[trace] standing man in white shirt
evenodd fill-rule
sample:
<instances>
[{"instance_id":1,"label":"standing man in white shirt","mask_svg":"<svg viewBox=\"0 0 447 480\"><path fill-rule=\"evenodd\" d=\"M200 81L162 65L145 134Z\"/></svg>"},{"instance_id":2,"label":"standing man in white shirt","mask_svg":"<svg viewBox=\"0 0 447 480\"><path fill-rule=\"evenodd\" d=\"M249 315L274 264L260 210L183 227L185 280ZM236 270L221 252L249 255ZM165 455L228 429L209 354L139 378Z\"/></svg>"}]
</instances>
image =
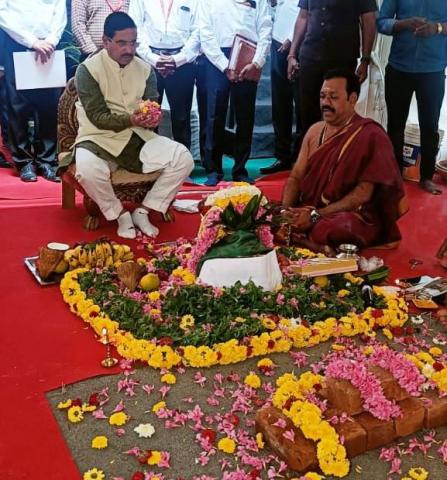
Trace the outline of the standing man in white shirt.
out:
<instances>
[{"instance_id":1,"label":"standing man in white shirt","mask_svg":"<svg viewBox=\"0 0 447 480\"><path fill-rule=\"evenodd\" d=\"M245 166L250 154L254 123L257 82L248 80L255 70L261 70L265 62L271 40L272 23L267 0L211 0L200 0L200 35L201 47L208 60L207 67L207 121L204 164L208 177L205 185L212 186L217 185L223 178L222 160L224 149L224 139L226 116L230 94L232 98L236 120L236 132L234 152L235 163L232 172L233 180L253 182L248 176ZM245 67L238 76L235 71L228 68L230 53L234 38L238 34L258 44L252 63Z\"/></svg>"},{"instance_id":2,"label":"standing man in white shirt","mask_svg":"<svg viewBox=\"0 0 447 480\"><path fill-rule=\"evenodd\" d=\"M13 56L14 52L34 51L36 59L44 63L50 59L60 40L67 21L65 0L4 0L0 5L0 27L5 31L5 82L9 129L9 144L15 165L19 172L21 180L27 182L37 182L36 171L49 181L60 181L56 174L57 105L60 93L59 89L46 89L16 90ZM28 121L34 117L36 140L39 140L39 147L31 151L28 136Z\"/></svg>"},{"instance_id":3,"label":"standing man in white shirt","mask_svg":"<svg viewBox=\"0 0 447 480\"><path fill-rule=\"evenodd\" d=\"M154 67L156 71L160 105L165 92L170 106L173 138L190 149L191 145L191 113L195 76L195 68L193 63L199 52L200 45L197 18L197 0L130 0L129 13L137 25L139 46L136 51L140 57Z\"/></svg>"},{"instance_id":4,"label":"standing man in white shirt","mask_svg":"<svg viewBox=\"0 0 447 480\"><path fill-rule=\"evenodd\" d=\"M275 156L277 160L270 166L260 169L261 174L269 174L290 169L298 154L297 147L297 138L294 139L292 134L294 114L296 125L295 134L296 138L300 129L298 90L287 77L288 62L287 58L293 37L295 22L299 12L298 0L278 0L273 24L271 54L271 84L272 106L272 120L275 137Z\"/></svg>"}]
</instances>

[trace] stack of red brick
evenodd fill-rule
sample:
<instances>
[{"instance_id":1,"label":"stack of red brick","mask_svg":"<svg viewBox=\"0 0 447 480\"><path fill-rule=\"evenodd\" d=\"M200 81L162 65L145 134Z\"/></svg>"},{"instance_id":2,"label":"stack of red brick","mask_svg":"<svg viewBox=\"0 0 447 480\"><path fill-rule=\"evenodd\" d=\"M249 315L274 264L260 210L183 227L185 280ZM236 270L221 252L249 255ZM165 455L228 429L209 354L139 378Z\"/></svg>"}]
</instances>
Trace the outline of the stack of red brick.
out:
<instances>
[{"instance_id":1,"label":"stack of red brick","mask_svg":"<svg viewBox=\"0 0 447 480\"><path fill-rule=\"evenodd\" d=\"M326 420L336 417L340 418L343 412L349 416L347 420L332 425L339 435L343 438L348 457L352 458L369 450L386 445L399 437L404 437L424 428L435 428L447 424L447 397L440 398L437 392L431 390L420 397L410 397L389 372L379 367L370 367L372 371L380 381L385 395L388 399L396 401L402 412L402 416L396 419L387 421L379 420L364 410L359 390L348 381L328 378L324 389L320 390L319 395L327 400L328 409L323 413ZM256 418L256 430L262 432L266 442L274 452L287 463L290 469L300 472L318 469L318 463L315 442L305 439L301 431L293 426L292 422L273 406L258 411ZM284 438L283 433L288 430L294 430L294 441ZM281 417L287 423L284 428L274 425Z\"/></svg>"}]
</instances>

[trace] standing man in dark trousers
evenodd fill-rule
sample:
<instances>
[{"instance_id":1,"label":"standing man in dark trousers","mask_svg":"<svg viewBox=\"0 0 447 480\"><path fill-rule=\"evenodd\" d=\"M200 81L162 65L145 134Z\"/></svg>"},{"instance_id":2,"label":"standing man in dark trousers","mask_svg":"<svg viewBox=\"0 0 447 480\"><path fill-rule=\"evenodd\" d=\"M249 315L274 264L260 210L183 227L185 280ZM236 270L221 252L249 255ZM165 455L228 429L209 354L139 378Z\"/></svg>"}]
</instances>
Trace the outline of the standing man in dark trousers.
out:
<instances>
[{"instance_id":1,"label":"standing man in dark trousers","mask_svg":"<svg viewBox=\"0 0 447 480\"><path fill-rule=\"evenodd\" d=\"M421 142L421 170L420 187L433 194L443 193L432 181L439 144L438 124L445 91L445 69L447 65L447 0L421 0L417 2L410 0L383 0L377 24L380 33L394 36L385 76L385 95L388 113L388 132L394 147L396 158L402 171L403 165L403 149L405 128L413 95L416 94Z\"/></svg>"},{"instance_id":2,"label":"standing man in dark trousers","mask_svg":"<svg viewBox=\"0 0 447 480\"><path fill-rule=\"evenodd\" d=\"M339 68L355 71L361 83L367 78L370 57L376 33L376 15L377 7L376 0L299 0L300 11L295 24L294 35L288 58L288 75L290 80L297 76L300 102L301 134L301 140L310 126L320 120L321 116L319 96L324 74L332 69ZM358 66L358 57L362 57Z\"/></svg>"},{"instance_id":3,"label":"standing man in dark trousers","mask_svg":"<svg viewBox=\"0 0 447 480\"><path fill-rule=\"evenodd\" d=\"M129 13L137 25L139 46L136 51L140 57L154 67L156 71L160 105L165 91L170 107L173 139L191 149L191 112L195 75L194 61L198 55L200 45L197 18L197 0L130 0Z\"/></svg>"},{"instance_id":4,"label":"standing man in dark trousers","mask_svg":"<svg viewBox=\"0 0 447 480\"><path fill-rule=\"evenodd\" d=\"M253 0L242 2L234 0L200 0L200 33L201 47L207 58L207 122L204 166L208 175L205 185L216 186L223 178L222 159L224 151L224 140L226 116L230 94L232 99L236 120L236 129L234 153L235 164L232 170L233 181L255 182L249 178L245 166L250 154L254 123L257 82L249 79L256 77L255 73L263 68L270 45L272 25L267 0ZM238 34L258 44L252 63L247 64L237 76L234 70L229 69L229 58L234 39Z\"/></svg>"},{"instance_id":5,"label":"standing man in dark trousers","mask_svg":"<svg viewBox=\"0 0 447 480\"><path fill-rule=\"evenodd\" d=\"M277 160L271 166L260 169L261 174L269 174L290 169L298 154L296 147L297 137L300 130L299 110L298 91L287 77L287 60L293 36L294 27L299 11L297 0L279 0L276 6L276 10L273 24L271 52L271 84L272 106L272 118L275 137L275 156ZM294 116L296 124L294 139L292 133Z\"/></svg>"},{"instance_id":6,"label":"standing man in dark trousers","mask_svg":"<svg viewBox=\"0 0 447 480\"><path fill-rule=\"evenodd\" d=\"M4 40L5 36L4 32L0 28L0 134L1 138L0 143L7 144L7 125L6 102L5 86L4 73ZM7 162L5 157L2 151L0 151L0 168L8 168L12 166Z\"/></svg>"},{"instance_id":7,"label":"standing man in dark trousers","mask_svg":"<svg viewBox=\"0 0 447 480\"><path fill-rule=\"evenodd\" d=\"M34 51L37 59L44 63L48 61L58 45L67 21L65 0L4 0L0 5L0 27L5 31L5 67L6 97L9 131L9 144L15 165L19 172L21 180L25 182L37 182L36 171L49 181L60 181L56 174L57 106L61 89L53 88L45 88L26 90L16 90L13 52ZM40 141L38 147L31 151L28 135L28 121L34 117L36 138Z\"/></svg>"}]
</instances>

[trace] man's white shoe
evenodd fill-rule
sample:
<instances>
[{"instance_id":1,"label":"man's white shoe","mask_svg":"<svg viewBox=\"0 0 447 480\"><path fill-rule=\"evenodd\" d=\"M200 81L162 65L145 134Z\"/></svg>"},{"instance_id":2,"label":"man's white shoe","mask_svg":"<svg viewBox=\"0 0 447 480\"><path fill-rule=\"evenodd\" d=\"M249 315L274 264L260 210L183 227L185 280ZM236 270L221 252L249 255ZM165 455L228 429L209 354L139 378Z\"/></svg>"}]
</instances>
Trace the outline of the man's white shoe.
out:
<instances>
[{"instance_id":1,"label":"man's white shoe","mask_svg":"<svg viewBox=\"0 0 447 480\"><path fill-rule=\"evenodd\" d=\"M132 239L136 239L136 230L130 212L126 211L120 215L117 219L118 225L117 235L123 238Z\"/></svg>"},{"instance_id":2,"label":"man's white shoe","mask_svg":"<svg viewBox=\"0 0 447 480\"><path fill-rule=\"evenodd\" d=\"M148 217L148 213L145 209L141 208L136 208L132 214L132 219L135 226L140 229L142 233L148 236L152 237L156 237L159 233L159 229L150 222Z\"/></svg>"}]
</instances>

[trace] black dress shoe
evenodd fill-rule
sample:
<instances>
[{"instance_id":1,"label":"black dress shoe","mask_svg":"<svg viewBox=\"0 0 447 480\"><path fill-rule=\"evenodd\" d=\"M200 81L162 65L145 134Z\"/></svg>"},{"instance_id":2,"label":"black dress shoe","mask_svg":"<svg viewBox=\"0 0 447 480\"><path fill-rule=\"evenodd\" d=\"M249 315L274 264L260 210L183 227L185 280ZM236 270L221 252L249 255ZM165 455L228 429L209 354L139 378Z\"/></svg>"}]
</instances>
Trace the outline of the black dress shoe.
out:
<instances>
[{"instance_id":1,"label":"black dress shoe","mask_svg":"<svg viewBox=\"0 0 447 480\"><path fill-rule=\"evenodd\" d=\"M3 153L1 151L0 154L0 168L12 168L12 165L8 162L7 162L5 157Z\"/></svg>"},{"instance_id":2,"label":"black dress shoe","mask_svg":"<svg viewBox=\"0 0 447 480\"><path fill-rule=\"evenodd\" d=\"M60 182L61 180L59 176L57 176L56 171L56 167L51 165L47 163L42 163L37 166L38 171L39 176L40 175L47 180L54 182Z\"/></svg>"},{"instance_id":3,"label":"black dress shoe","mask_svg":"<svg viewBox=\"0 0 447 480\"><path fill-rule=\"evenodd\" d=\"M278 160L271 165L272 166L260 168L260 173L263 174L270 174L282 171L286 171L291 169L291 165L288 163Z\"/></svg>"},{"instance_id":4,"label":"black dress shoe","mask_svg":"<svg viewBox=\"0 0 447 480\"><path fill-rule=\"evenodd\" d=\"M19 174L20 175L20 179L25 182L35 182L37 181L37 177L32 164L30 162L23 167L22 167Z\"/></svg>"}]
</instances>

